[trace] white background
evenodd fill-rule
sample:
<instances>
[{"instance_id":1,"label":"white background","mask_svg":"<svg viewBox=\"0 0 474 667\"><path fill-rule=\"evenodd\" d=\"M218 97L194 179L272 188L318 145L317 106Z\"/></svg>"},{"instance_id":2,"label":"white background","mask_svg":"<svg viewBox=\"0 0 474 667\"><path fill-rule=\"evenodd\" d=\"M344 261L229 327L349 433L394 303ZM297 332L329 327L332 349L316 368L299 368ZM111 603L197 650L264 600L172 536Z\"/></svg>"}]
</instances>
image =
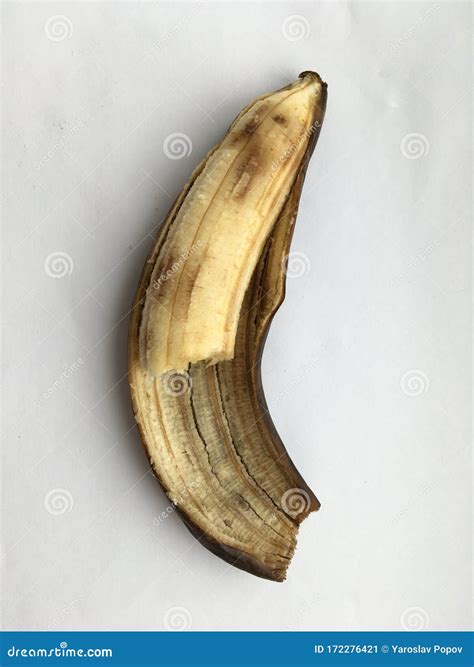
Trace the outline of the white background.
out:
<instances>
[{"instance_id":1,"label":"white background","mask_svg":"<svg viewBox=\"0 0 474 667\"><path fill-rule=\"evenodd\" d=\"M468 629L470 622L469 231L470 8L468 3L261 2L249 3L5 3L4 10L5 310L4 349L4 626L11 629L161 629L175 625L195 629ZM289 280L287 298L272 326L262 368L271 414L294 461L323 504L302 526L298 549L284 585L265 581L228 566L196 543L175 514L156 520L169 504L149 470L131 414L126 374L127 317L141 269L159 222L195 166L244 105L259 94L288 84L304 69L316 69L330 85L326 121L308 173L292 249L306 255L303 276ZM162 144L177 131L192 141L192 152L175 161L166 156Z\"/></svg>"}]
</instances>

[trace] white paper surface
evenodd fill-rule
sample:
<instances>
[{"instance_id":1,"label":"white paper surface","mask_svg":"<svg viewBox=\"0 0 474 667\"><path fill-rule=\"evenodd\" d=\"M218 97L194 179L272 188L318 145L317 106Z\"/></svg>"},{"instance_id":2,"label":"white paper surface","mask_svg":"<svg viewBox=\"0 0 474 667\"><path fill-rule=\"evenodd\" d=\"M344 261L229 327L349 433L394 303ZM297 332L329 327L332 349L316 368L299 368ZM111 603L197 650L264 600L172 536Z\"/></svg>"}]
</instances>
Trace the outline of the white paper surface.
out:
<instances>
[{"instance_id":1,"label":"white paper surface","mask_svg":"<svg viewBox=\"0 0 474 667\"><path fill-rule=\"evenodd\" d=\"M5 3L4 8L4 93L5 221L3 525L4 545L4 626L10 629L163 629L176 623L191 629L468 629L470 616L469 325L469 128L470 66L469 3L364 2L166 3ZM303 254L302 275L288 280L287 297L271 328L263 363L264 384L272 416L292 458L322 502L322 508L302 525L298 549L284 585L261 580L224 564L195 541L175 514L160 517L169 504L149 470L130 410L126 372L126 335L129 311L140 272L157 225L193 169L245 104L261 93L286 85L305 69L316 69L329 84L327 116L305 185L292 250ZM183 157L170 160L163 147L174 133L185 134Z\"/></svg>"}]
</instances>

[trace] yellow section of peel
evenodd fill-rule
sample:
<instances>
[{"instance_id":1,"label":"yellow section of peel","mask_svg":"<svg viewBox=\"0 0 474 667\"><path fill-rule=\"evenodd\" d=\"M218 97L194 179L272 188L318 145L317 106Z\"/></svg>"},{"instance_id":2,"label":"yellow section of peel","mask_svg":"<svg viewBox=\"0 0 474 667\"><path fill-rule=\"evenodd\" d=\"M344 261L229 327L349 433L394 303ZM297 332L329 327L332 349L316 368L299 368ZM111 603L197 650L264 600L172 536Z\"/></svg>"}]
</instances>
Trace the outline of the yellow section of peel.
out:
<instances>
[{"instance_id":1,"label":"yellow section of peel","mask_svg":"<svg viewBox=\"0 0 474 667\"><path fill-rule=\"evenodd\" d=\"M211 156L182 203L156 261L143 312L140 334L141 358L151 376L157 376L172 369L184 369L191 363L206 360L212 363L233 357L238 320L244 295L267 238L284 204L314 130L311 126L314 107L321 92L321 82L309 76L298 81L288 89L260 98L244 112Z\"/></svg>"}]
</instances>

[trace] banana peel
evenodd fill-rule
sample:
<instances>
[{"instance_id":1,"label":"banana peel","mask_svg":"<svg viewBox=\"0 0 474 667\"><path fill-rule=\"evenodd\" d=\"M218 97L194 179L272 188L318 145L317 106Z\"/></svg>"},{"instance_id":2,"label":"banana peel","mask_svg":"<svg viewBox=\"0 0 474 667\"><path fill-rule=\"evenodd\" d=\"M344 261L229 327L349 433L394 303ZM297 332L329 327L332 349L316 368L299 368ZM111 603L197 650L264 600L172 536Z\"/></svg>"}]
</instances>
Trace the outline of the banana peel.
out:
<instances>
[{"instance_id":1,"label":"banana peel","mask_svg":"<svg viewBox=\"0 0 474 667\"><path fill-rule=\"evenodd\" d=\"M129 379L134 413L145 449L156 477L193 535L213 553L236 567L266 579L283 581L295 549L299 524L319 506L319 501L295 468L271 420L262 387L260 365L265 340L272 318L285 296L285 267L306 170L320 131L326 107L327 86L315 72L303 72L297 81L278 91L260 97L241 112L220 144L213 148L192 175L165 220L141 276L132 309L129 333Z\"/></svg>"}]
</instances>

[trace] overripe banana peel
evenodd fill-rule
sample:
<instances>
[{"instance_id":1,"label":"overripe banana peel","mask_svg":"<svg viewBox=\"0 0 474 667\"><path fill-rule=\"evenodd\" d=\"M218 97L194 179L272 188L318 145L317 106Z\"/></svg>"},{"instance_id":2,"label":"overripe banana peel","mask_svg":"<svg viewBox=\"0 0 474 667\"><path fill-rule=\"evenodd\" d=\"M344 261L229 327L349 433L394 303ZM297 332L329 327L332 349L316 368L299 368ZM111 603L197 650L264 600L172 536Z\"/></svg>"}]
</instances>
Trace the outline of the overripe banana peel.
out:
<instances>
[{"instance_id":1,"label":"overripe banana peel","mask_svg":"<svg viewBox=\"0 0 474 667\"><path fill-rule=\"evenodd\" d=\"M239 114L220 143L212 149L193 174L165 220L141 276L132 310L129 338L129 377L134 413L151 466L166 493L195 537L212 552L238 568L268 579L282 582L295 549L298 526L320 504L293 464L270 418L262 387L260 361L269 324L285 295L285 267L306 168L320 130L326 106L326 86L315 72L303 72L297 81L282 89L258 98Z\"/></svg>"}]
</instances>

